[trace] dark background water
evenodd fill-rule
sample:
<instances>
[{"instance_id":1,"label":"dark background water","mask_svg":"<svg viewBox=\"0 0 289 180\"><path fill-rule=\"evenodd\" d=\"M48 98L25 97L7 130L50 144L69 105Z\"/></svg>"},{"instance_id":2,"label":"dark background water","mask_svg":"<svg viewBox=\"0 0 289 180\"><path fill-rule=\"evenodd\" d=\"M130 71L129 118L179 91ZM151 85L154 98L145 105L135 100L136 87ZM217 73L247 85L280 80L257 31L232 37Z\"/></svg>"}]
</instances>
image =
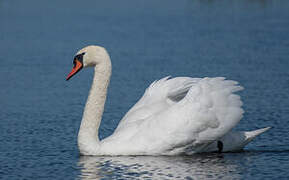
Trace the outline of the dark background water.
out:
<instances>
[{"instance_id":1,"label":"dark background water","mask_svg":"<svg viewBox=\"0 0 289 180\"><path fill-rule=\"evenodd\" d=\"M114 179L118 178L187 179L265 179L287 179L289 166L289 135L288 131L289 115L289 1L283 0L173 0L149 0L95 1L91 0L79 1L0 0L0 132L0 179ZM249 145L244 153L228 153L221 155L211 154L190 156L164 157L79 157L76 141L83 109L92 78L92 70L81 72L69 82L65 82L65 78L72 66L72 59L77 50L91 43L106 47L112 58L113 72L107 101L100 132L101 139L111 134L121 118L143 93L145 88L153 81L168 75L177 76L206 77L224 76L238 81L246 88L241 94L244 103L245 115L236 129L241 130L250 130L270 126L274 127Z\"/></svg>"}]
</instances>

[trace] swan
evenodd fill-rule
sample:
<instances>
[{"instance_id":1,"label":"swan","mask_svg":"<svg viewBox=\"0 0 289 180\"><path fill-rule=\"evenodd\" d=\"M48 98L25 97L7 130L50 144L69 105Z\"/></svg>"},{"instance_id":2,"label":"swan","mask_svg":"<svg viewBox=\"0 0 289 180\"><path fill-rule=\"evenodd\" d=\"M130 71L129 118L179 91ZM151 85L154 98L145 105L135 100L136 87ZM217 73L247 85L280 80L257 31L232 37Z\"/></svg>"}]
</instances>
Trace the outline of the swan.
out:
<instances>
[{"instance_id":1,"label":"swan","mask_svg":"<svg viewBox=\"0 0 289 180\"><path fill-rule=\"evenodd\" d=\"M110 57L105 48L98 46L91 45L79 50L76 54L73 61L74 66L66 79L67 81L82 69L88 67L94 67L94 77L85 107L78 135L78 147L81 155L108 155L112 156L117 155L166 155L191 154L203 152L218 152L239 151L258 135L268 130L270 127L248 132L236 132L230 130L235 127L242 117L243 112L240 96L234 93L243 89L236 81L227 80L223 77L207 78L178 77L174 78L166 77L152 83L146 90L144 94L140 99L125 115L122 119L112 135L100 141L98 136L98 132L104 108L112 68Z\"/></svg>"}]
</instances>

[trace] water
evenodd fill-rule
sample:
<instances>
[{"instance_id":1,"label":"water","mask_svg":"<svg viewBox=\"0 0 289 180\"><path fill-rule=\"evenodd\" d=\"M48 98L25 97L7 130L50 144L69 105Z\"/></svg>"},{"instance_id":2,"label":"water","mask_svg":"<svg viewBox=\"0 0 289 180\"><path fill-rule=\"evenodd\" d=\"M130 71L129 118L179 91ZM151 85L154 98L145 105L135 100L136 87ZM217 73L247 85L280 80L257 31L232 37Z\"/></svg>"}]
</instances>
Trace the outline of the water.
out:
<instances>
[{"instance_id":1,"label":"water","mask_svg":"<svg viewBox=\"0 0 289 180\"><path fill-rule=\"evenodd\" d=\"M288 179L289 157L289 138L288 134L289 112L288 94L289 90L289 1L275 0L230 0L226 1L202 0L197 1L189 0L153 0L139 1L131 0L98 2L93 0L75 1L0 0L0 122L0 179L133 179L137 178L160 179ZM76 140L84 105L92 78L92 70L83 71L68 82L64 80L72 65L72 58L78 49L90 44L98 44L107 48L112 58L113 68L111 83L99 136L103 138L111 134L121 118L143 93L145 88L154 80L168 75L177 76L206 77L222 76L239 81L246 89L240 93L244 102L245 115L236 130L250 130L270 126L274 127L246 147L245 152L238 153L210 154L170 157L79 157Z\"/></svg>"}]
</instances>

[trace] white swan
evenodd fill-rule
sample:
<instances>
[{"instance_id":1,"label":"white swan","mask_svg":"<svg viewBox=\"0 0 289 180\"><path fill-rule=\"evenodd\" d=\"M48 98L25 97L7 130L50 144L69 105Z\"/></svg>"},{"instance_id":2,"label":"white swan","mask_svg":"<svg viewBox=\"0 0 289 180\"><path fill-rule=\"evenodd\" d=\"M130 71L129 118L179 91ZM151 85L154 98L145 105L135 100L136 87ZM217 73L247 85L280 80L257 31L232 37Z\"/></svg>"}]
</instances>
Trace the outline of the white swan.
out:
<instances>
[{"instance_id":1,"label":"white swan","mask_svg":"<svg viewBox=\"0 0 289 180\"><path fill-rule=\"evenodd\" d=\"M222 77L212 78L198 78L182 77L172 78L166 77L160 80L153 82L146 90L143 96L125 115L112 135L100 141L98 137L98 131L102 116L111 73L111 63L110 58L107 52L103 47L95 46L89 46L80 50L76 55L73 62L75 66L67 77L67 81L84 67L94 67L94 76L91 88L85 108L78 136L78 147L82 155L166 155L189 154L204 152L218 151L220 152L240 150L255 137L270 128L266 128L249 132L232 132L231 129L237 125L243 114L242 103L239 96L233 93L243 89L234 81L226 80Z\"/></svg>"}]
</instances>

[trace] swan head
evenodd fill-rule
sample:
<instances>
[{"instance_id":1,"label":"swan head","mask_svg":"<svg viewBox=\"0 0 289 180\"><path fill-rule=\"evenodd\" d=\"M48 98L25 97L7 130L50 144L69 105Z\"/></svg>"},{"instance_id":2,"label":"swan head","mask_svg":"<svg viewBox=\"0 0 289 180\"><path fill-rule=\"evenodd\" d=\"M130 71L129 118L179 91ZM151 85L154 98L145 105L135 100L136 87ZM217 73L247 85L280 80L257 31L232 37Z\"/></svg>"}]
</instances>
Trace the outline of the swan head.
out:
<instances>
[{"instance_id":1,"label":"swan head","mask_svg":"<svg viewBox=\"0 0 289 180\"><path fill-rule=\"evenodd\" d=\"M68 75L66 79L67 80L68 80L80 71L82 68L89 67L97 66L97 65L105 63L109 56L104 47L98 46L90 45L92 46L88 46L78 51L74 57L73 62L74 65L71 71Z\"/></svg>"}]
</instances>

